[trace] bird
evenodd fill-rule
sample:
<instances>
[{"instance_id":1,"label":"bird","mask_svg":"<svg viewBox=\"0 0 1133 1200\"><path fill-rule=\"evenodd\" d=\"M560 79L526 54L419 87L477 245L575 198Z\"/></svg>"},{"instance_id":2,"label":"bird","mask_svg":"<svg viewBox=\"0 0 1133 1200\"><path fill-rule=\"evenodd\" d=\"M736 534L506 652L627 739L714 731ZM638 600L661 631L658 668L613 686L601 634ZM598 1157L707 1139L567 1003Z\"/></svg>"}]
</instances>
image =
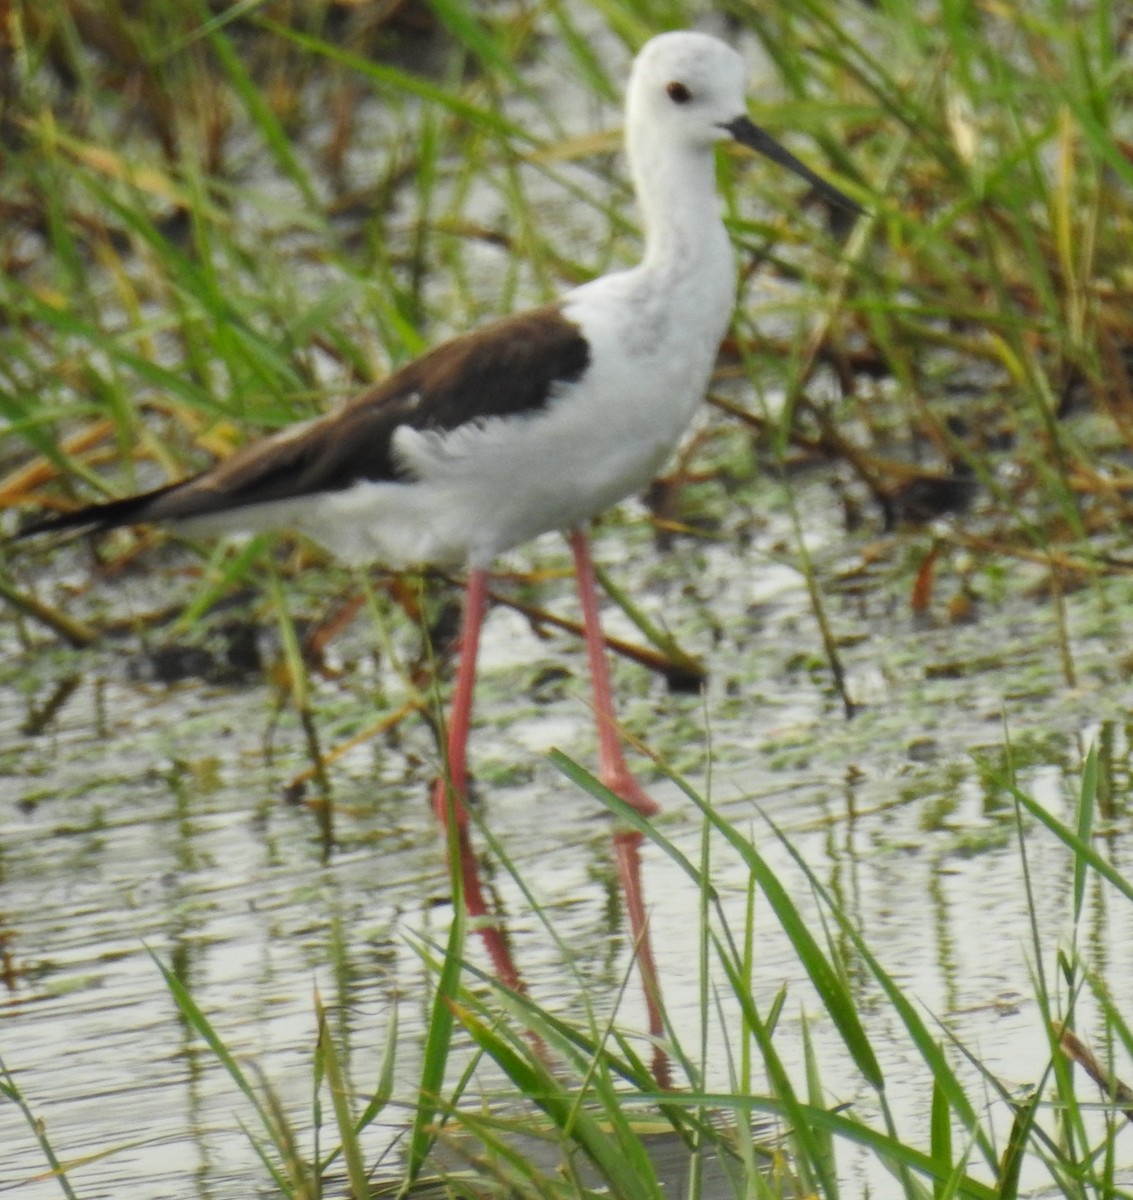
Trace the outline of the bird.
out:
<instances>
[{"instance_id":1,"label":"bird","mask_svg":"<svg viewBox=\"0 0 1133 1200\"><path fill-rule=\"evenodd\" d=\"M463 619L443 774L432 795L441 820L464 824L477 652L487 604L489 571L498 556L544 532L563 531L569 540L580 599L597 726L600 781L644 818L660 809L626 764L611 690L587 529L590 519L645 488L672 454L702 400L736 301L735 261L716 188L715 147L738 142L802 177L826 201L855 215L861 207L752 122L746 108L744 58L724 41L700 32L676 30L649 39L633 60L625 95L625 150L643 225L644 252L636 265L600 276L539 307L507 315L439 344L334 411L265 436L200 473L148 491L34 519L16 535L21 538L66 530L102 531L125 525L156 523L190 534L298 530L344 560L399 569L433 566L466 571Z\"/></svg>"}]
</instances>

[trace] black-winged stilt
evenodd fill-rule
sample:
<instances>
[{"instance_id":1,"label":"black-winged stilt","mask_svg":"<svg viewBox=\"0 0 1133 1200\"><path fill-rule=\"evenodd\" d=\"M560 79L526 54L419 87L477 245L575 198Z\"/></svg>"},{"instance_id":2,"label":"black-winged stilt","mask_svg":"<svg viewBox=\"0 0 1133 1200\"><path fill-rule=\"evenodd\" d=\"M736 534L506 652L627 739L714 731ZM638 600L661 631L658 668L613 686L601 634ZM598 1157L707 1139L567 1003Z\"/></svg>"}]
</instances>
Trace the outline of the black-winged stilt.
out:
<instances>
[{"instance_id":1,"label":"black-winged stilt","mask_svg":"<svg viewBox=\"0 0 1133 1200\"><path fill-rule=\"evenodd\" d=\"M733 253L716 196L714 146L733 139L800 174L826 199L852 212L858 207L753 124L746 114L744 62L731 47L704 34L675 31L649 40L634 62L628 85L625 136L633 182L644 220L645 250L640 265L593 280L546 306L513 315L442 344L330 415L268 436L197 476L149 492L34 521L21 536L71 528L101 530L130 523L167 522L189 531L289 529L302 531L346 559L404 567L426 564L460 565L468 571L460 661L448 733L448 775L453 809L462 828L467 781L466 753L488 569L498 554L547 530L568 530L578 582L594 689L601 781L644 816L658 807L631 774L624 759L611 696L585 524L591 517L645 487L676 446L704 392L736 298ZM445 780L434 795L442 819L449 808Z\"/></svg>"}]
</instances>

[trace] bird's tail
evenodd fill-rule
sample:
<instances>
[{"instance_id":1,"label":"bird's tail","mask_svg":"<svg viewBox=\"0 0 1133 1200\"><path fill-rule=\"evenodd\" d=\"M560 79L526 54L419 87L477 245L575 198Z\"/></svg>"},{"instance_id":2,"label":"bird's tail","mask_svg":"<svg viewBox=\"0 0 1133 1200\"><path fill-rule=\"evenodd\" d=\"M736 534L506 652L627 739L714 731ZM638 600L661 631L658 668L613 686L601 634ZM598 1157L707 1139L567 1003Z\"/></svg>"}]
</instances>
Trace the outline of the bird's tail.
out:
<instances>
[{"instance_id":1,"label":"bird's tail","mask_svg":"<svg viewBox=\"0 0 1133 1200\"><path fill-rule=\"evenodd\" d=\"M163 514L153 511L161 506L157 503L174 492L183 488L188 481L183 480L142 493L114 500L87 505L71 511L37 518L22 527L16 534L14 540L19 541L39 535L74 530L97 532L132 524L143 523Z\"/></svg>"}]
</instances>

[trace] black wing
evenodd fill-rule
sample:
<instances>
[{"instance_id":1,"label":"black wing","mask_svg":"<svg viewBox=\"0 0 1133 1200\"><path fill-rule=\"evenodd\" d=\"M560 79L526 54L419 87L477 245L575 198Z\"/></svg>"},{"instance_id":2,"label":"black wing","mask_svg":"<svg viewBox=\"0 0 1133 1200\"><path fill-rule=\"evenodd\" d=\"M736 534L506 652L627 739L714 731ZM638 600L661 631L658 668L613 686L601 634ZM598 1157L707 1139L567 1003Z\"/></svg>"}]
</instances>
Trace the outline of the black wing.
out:
<instances>
[{"instance_id":1,"label":"black wing","mask_svg":"<svg viewBox=\"0 0 1133 1200\"><path fill-rule=\"evenodd\" d=\"M589 346L577 326L565 318L557 306L548 306L508 317L434 348L329 416L260 439L198 475L144 493L34 520L20 531L18 538L76 528L103 530L127 524L182 520L284 499L344 489L361 480L398 481L403 477L392 455L391 439L398 426L449 431L469 422L539 411L552 400L557 385L580 379L589 364Z\"/></svg>"}]
</instances>

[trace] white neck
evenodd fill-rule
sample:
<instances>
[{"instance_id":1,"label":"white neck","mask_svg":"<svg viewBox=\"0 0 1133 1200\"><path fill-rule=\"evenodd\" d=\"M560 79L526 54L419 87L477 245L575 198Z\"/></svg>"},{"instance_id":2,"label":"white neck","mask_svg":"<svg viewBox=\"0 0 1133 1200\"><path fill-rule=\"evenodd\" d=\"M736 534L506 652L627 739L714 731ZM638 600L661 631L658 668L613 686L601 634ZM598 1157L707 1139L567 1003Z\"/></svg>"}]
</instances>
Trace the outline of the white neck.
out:
<instances>
[{"instance_id":1,"label":"white neck","mask_svg":"<svg viewBox=\"0 0 1133 1200\"><path fill-rule=\"evenodd\" d=\"M632 130L627 146L630 168L644 222L645 251L642 266L651 273L680 276L693 269L726 280L730 297L734 283L734 264L732 246L720 216L720 201L716 190L714 150L710 144L701 147L675 146L637 135Z\"/></svg>"},{"instance_id":2,"label":"white neck","mask_svg":"<svg viewBox=\"0 0 1133 1200\"><path fill-rule=\"evenodd\" d=\"M630 273L645 309L664 304L671 329L697 330L709 356L706 373L728 326L735 303L735 265L733 248L720 214L720 200L716 190L713 145L698 147L668 144L640 136L632 121L627 146L630 168L643 219L645 247L641 263Z\"/></svg>"}]
</instances>

